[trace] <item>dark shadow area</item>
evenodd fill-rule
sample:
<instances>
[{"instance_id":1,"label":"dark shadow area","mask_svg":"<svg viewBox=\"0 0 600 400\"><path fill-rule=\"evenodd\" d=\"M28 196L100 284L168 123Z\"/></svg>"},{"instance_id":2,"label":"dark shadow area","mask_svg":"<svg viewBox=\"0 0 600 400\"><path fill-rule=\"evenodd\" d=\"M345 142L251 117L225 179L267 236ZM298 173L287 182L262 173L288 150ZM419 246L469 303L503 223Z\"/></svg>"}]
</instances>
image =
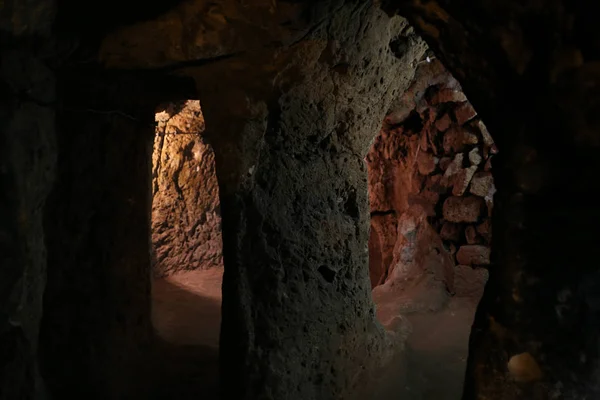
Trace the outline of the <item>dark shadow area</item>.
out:
<instances>
[{"instance_id":1,"label":"dark shadow area","mask_svg":"<svg viewBox=\"0 0 600 400\"><path fill-rule=\"evenodd\" d=\"M156 338L154 361L149 363L153 367L151 373L145 376L149 376L151 392L147 399L173 399L190 400L195 399L218 400L218 350L207 346L175 345Z\"/></svg>"},{"instance_id":2,"label":"dark shadow area","mask_svg":"<svg viewBox=\"0 0 600 400\"><path fill-rule=\"evenodd\" d=\"M464 376L466 368L468 339L479 297L474 298L454 298L445 309L431 314L411 315L407 317L413 327L413 331L408 341L409 350L408 357L408 383L407 392L417 393L422 397L402 397L408 400L413 398L458 400L463 389Z\"/></svg>"},{"instance_id":3,"label":"dark shadow area","mask_svg":"<svg viewBox=\"0 0 600 400\"><path fill-rule=\"evenodd\" d=\"M211 342L215 337L197 337L192 334L198 332L214 332L216 327L217 341L220 316L220 304L212 299L192 293L174 284L162 280L154 287L154 315L160 314L163 323L172 323L179 337L180 342L174 342L172 338L166 339L155 333L153 339L153 348L140 360L139 385L148 400L168 399L195 400L199 399L214 400L218 399L218 347L201 343L202 341ZM189 344L190 339L195 339L197 344Z\"/></svg>"},{"instance_id":4,"label":"dark shadow area","mask_svg":"<svg viewBox=\"0 0 600 400\"><path fill-rule=\"evenodd\" d=\"M192 292L189 288L180 286L165 279L156 279L153 286L153 325L157 335L170 342L185 345L196 345L201 344L218 349L221 313L220 306L220 299Z\"/></svg>"}]
</instances>

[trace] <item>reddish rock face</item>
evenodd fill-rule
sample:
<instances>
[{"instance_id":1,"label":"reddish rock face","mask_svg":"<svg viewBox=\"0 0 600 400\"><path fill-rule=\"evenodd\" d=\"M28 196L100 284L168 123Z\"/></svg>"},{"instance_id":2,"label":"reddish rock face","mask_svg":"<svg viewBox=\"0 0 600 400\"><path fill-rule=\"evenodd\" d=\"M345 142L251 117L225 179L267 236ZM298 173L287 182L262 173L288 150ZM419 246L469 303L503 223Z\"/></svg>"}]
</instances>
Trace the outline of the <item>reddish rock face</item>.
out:
<instances>
[{"instance_id":1,"label":"reddish rock face","mask_svg":"<svg viewBox=\"0 0 600 400\"><path fill-rule=\"evenodd\" d=\"M450 255L445 249L439 236L427 221L424 211L420 207L416 206L407 210L398 220L397 240L393 253L394 257L391 268L385 283L373 289L373 297L377 305L377 312L380 320L385 326L395 317L399 316L398 311L408 312L438 310L445 304L450 293L454 292L454 264Z\"/></svg>"},{"instance_id":2,"label":"reddish rock face","mask_svg":"<svg viewBox=\"0 0 600 400\"><path fill-rule=\"evenodd\" d=\"M453 222L476 222L480 217L484 204L483 199L474 196L462 197L453 196L445 200L443 207L443 215L446 220Z\"/></svg>"},{"instance_id":3,"label":"reddish rock face","mask_svg":"<svg viewBox=\"0 0 600 400\"><path fill-rule=\"evenodd\" d=\"M447 178L451 178L456 174L462 170L464 155L463 153L459 153L455 155L455 156L445 169L444 177Z\"/></svg>"},{"instance_id":4,"label":"reddish rock face","mask_svg":"<svg viewBox=\"0 0 600 400\"><path fill-rule=\"evenodd\" d=\"M473 133L468 131L464 128L460 127L451 127L444 135L443 142L443 146L445 154L450 154L463 151L468 145L474 145L478 143L478 137Z\"/></svg>"},{"instance_id":5,"label":"reddish rock face","mask_svg":"<svg viewBox=\"0 0 600 400\"><path fill-rule=\"evenodd\" d=\"M455 290L456 296L479 298L483 295L483 289L488 280L489 274L487 270L483 268L475 268L465 265L457 265L455 268Z\"/></svg>"},{"instance_id":6,"label":"reddish rock face","mask_svg":"<svg viewBox=\"0 0 600 400\"><path fill-rule=\"evenodd\" d=\"M428 175L432 173L436 168L436 164L434 154L421 151L417 159L418 170L421 175Z\"/></svg>"},{"instance_id":7,"label":"reddish rock face","mask_svg":"<svg viewBox=\"0 0 600 400\"><path fill-rule=\"evenodd\" d=\"M484 166L484 171L488 172L491 171L492 165L492 158L490 155L486 162Z\"/></svg>"},{"instance_id":8,"label":"reddish rock face","mask_svg":"<svg viewBox=\"0 0 600 400\"><path fill-rule=\"evenodd\" d=\"M460 225L455 223L449 222L445 222L442 226L440 233L440 235L443 240L452 241L456 242L460 240L462 232L462 229Z\"/></svg>"},{"instance_id":9,"label":"reddish rock face","mask_svg":"<svg viewBox=\"0 0 600 400\"><path fill-rule=\"evenodd\" d=\"M440 160L439 164L442 171L446 171L448 167L452 164L452 158L448 157L442 157Z\"/></svg>"},{"instance_id":10,"label":"reddish rock face","mask_svg":"<svg viewBox=\"0 0 600 400\"><path fill-rule=\"evenodd\" d=\"M396 244L397 218L395 214L388 214L384 215L375 215L371 217L371 228L369 242L369 268L372 288L384 282L393 259L393 250Z\"/></svg>"},{"instance_id":11,"label":"reddish rock face","mask_svg":"<svg viewBox=\"0 0 600 400\"><path fill-rule=\"evenodd\" d=\"M486 218L482 223L478 225L476 229L478 233L482 236L487 243L491 242L492 233L491 224L491 220L490 218Z\"/></svg>"},{"instance_id":12,"label":"reddish rock face","mask_svg":"<svg viewBox=\"0 0 600 400\"><path fill-rule=\"evenodd\" d=\"M430 103L432 105L438 105L442 103L458 103L463 102L467 100L465 95L460 89L445 88L440 90L431 98Z\"/></svg>"},{"instance_id":13,"label":"reddish rock face","mask_svg":"<svg viewBox=\"0 0 600 400\"><path fill-rule=\"evenodd\" d=\"M481 238L480 238L476 229L474 225L470 225L465 228L465 238L468 244L477 244L479 243Z\"/></svg>"},{"instance_id":14,"label":"reddish rock face","mask_svg":"<svg viewBox=\"0 0 600 400\"><path fill-rule=\"evenodd\" d=\"M412 108L391 111L366 158L371 204L371 229L369 243L369 259L372 293L378 319L387 329L409 313L431 312L442 309L452 296L467 297L477 300L481 297L488 274L485 268L472 267L489 265L489 221L486 211L492 206L491 189L482 197L469 192L479 193L482 182L472 182L475 176L486 179L491 151L489 135L484 125L473 120L477 115L456 83L449 79L425 79L425 83L414 83L398 104L413 104ZM411 100L405 97L412 94Z\"/></svg>"},{"instance_id":15,"label":"reddish rock face","mask_svg":"<svg viewBox=\"0 0 600 400\"><path fill-rule=\"evenodd\" d=\"M439 132L443 132L445 131L451 126L452 122L450 115L446 113L440 118L435 122L435 126L438 130Z\"/></svg>"},{"instance_id":16,"label":"reddish rock face","mask_svg":"<svg viewBox=\"0 0 600 400\"><path fill-rule=\"evenodd\" d=\"M460 247L456 255L457 262L464 265L490 265L490 249L488 246L478 245L466 245Z\"/></svg>"},{"instance_id":17,"label":"reddish rock face","mask_svg":"<svg viewBox=\"0 0 600 400\"><path fill-rule=\"evenodd\" d=\"M416 73L416 81L396 104L401 104L403 108L391 111L366 158L369 174L369 189L371 204L370 266L372 286L382 285L390 279L390 270L398 261L393 261L392 250L396 241L405 240L392 229L402 221L418 221L425 223L423 219L408 217L406 213L418 209L427 219L428 231L444 242L444 257L448 254L454 264L454 253L465 245L489 245L491 237L489 230L489 219L481 221L486 216L485 205L491 208L493 190L490 170L490 157L493 141L483 123L476 118L477 114L462 92L457 82L446 74L437 65L430 65ZM460 253L464 259L468 247Z\"/></svg>"},{"instance_id":18,"label":"reddish rock face","mask_svg":"<svg viewBox=\"0 0 600 400\"><path fill-rule=\"evenodd\" d=\"M429 190L439 194L444 194L448 192L448 187L443 182L443 177L440 173L435 175L432 175L427 178L425 182L425 187Z\"/></svg>"},{"instance_id":19,"label":"reddish rock face","mask_svg":"<svg viewBox=\"0 0 600 400\"><path fill-rule=\"evenodd\" d=\"M458 124L463 125L467 122L474 118L478 114L474 109L470 103L465 101L465 102L459 105L455 110L455 116Z\"/></svg>"}]
</instances>

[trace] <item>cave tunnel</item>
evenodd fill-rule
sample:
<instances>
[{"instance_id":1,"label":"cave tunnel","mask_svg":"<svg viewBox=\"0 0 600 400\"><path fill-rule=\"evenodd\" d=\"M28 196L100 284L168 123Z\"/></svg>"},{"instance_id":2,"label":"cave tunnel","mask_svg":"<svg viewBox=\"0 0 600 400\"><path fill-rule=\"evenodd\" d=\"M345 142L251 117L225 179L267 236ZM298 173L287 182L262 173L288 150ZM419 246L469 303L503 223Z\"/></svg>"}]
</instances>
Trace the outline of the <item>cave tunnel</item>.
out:
<instances>
[{"instance_id":1,"label":"cave tunnel","mask_svg":"<svg viewBox=\"0 0 600 400\"><path fill-rule=\"evenodd\" d=\"M205 127L200 102L196 100L185 100L160 105L155 115L156 127L152 156L151 265L152 277L152 322L155 339L159 344L158 358L162 360L161 377L168 377L168 384L156 385L149 397L160 398L195 398L200 393L206 398L218 398L218 355L220 324L221 290L223 267L219 195L213 150L203 137Z\"/></svg>"},{"instance_id":2,"label":"cave tunnel","mask_svg":"<svg viewBox=\"0 0 600 400\"><path fill-rule=\"evenodd\" d=\"M204 120L198 99L164 105L156 114L157 125L152 158L152 201L151 224L153 292L153 326L160 336L180 344L201 344L217 349L220 320L221 283L223 272L221 228L218 187L215 171L214 154L210 145L203 140ZM199 306L194 310L185 309L195 305ZM194 329L193 323L197 320L199 326ZM183 311L190 314L179 315Z\"/></svg>"},{"instance_id":3,"label":"cave tunnel","mask_svg":"<svg viewBox=\"0 0 600 400\"><path fill-rule=\"evenodd\" d=\"M144 6L143 2L8 0L0 3L1 52L0 69L0 399L88 398L105 399L221 398L226 399L600 399L600 270L594 250L600 218L597 205L600 92L598 66L600 39L593 1L565 2L554 0L493 3L396 0L376 1L176 1Z\"/></svg>"},{"instance_id":4,"label":"cave tunnel","mask_svg":"<svg viewBox=\"0 0 600 400\"><path fill-rule=\"evenodd\" d=\"M491 161L497 149L489 133L466 98L458 82L435 60L432 64L427 57L418 66L411 85L387 112L380 131L366 157L370 203L369 270L379 320L385 327L394 316L405 316L410 332L407 342L411 375L403 386L386 389L406 398L459 398L466 364L468 337L476 306L482 294L490 261L491 223L494 187L491 172ZM198 99L162 105L156 113L157 124L152 156L152 211L151 226L153 287L152 321L158 338L168 344L195 348L193 362L216 370L220 315L223 268L218 186L212 147L203 139L204 119ZM205 374L200 388L206 395L207 379L216 380L216 374ZM334 280L334 274L320 269L325 280ZM397 385L398 377L391 371L389 376Z\"/></svg>"},{"instance_id":5,"label":"cave tunnel","mask_svg":"<svg viewBox=\"0 0 600 400\"><path fill-rule=\"evenodd\" d=\"M411 86L390 107L383 122L382 127L366 157L370 204L369 271L378 320L386 327L391 325L395 318L403 318L407 334L405 363L408 372L405 382L399 385L399 378L390 370L388 379L395 383L381 391L380 398L461 398L463 380L468 352L468 339L475 312L488 276L487 268L490 264L491 220L495 188L491 171L492 161L498 150L489 132L466 97L460 85L434 56L426 55L418 64Z\"/></svg>"}]
</instances>

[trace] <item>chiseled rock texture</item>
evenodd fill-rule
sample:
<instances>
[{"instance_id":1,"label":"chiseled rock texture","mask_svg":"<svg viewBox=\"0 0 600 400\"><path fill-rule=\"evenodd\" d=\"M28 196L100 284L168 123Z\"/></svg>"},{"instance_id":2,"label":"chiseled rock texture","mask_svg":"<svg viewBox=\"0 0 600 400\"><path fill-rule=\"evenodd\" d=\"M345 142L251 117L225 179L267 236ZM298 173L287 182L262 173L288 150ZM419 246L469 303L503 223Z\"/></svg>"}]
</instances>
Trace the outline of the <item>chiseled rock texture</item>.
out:
<instances>
[{"instance_id":1,"label":"chiseled rock texture","mask_svg":"<svg viewBox=\"0 0 600 400\"><path fill-rule=\"evenodd\" d=\"M410 20L462 86L501 150L493 161L494 182L498 190L494 196L493 225L494 234L489 281L476 316L472 333L464 399L567 399L600 398L599 303L600 271L596 253L581 250L597 247L599 217L597 199L600 181L594 177L600 170L600 160L596 155L600 146L600 121L592 116L600 114L600 32L597 21L597 2L587 0L575 3L561 0L484 2L473 0L444 1L392 0L386 3L389 12L397 11Z\"/></svg>"},{"instance_id":2,"label":"chiseled rock texture","mask_svg":"<svg viewBox=\"0 0 600 400\"><path fill-rule=\"evenodd\" d=\"M198 100L189 100L182 102L169 104L156 114L157 127L152 160L152 218L153 272L155 276L166 276L178 271L186 270L205 269L222 266L222 243L218 185L215 169L214 153L203 137L204 128L204 120Z\"/></svg>"},{"instance_id":3,"label":"chiseled rock texture","mask_svg":"<svg viewBox=\"0 0 600 400\"><path fill-rule=\"evenodd\" d=\"M388 327L392 324L394 319L408 313L416 312L439 311L446 303L448 299L448 293L454 289L454 263L449 253L445 250L441 239L437 233L426 220L426 211L419 205L414 205L404 212L398 222L398 237L393 252L393 260L392 267L384 284L378 286L373 289L373 298L377 306L377 316L384 326Z\"/></svg>"},{"instance_id":4,"label":"chiseled rock texture","mask_svg":"<svg viewBox=\"0 0 600 400\"><path fill-rule=\"evenodd\" d=\"M437 242L443 243L435 261L433 256L427 261L445 267L444 280L448 295L453 292L453 266L461 264L454 256L465 245L477 243L488 252L491 240L489 217L493 208L494 183L488 163L498 151L489 133L464 94L460 85L437 59L430 62L421 61L410 88L393 102L381 129L366 158L369 176L369 191L371 211L371 234L369 243L371 284L375 288L391 279L393 269L403 265L398 255L402 252L395 248L406 240L400 229L399 221L403 220L418 207L427 217L417 221L432 227L435 238L421 235L422 242L411 243L426 252L428 247ZM421 265L421 270L409 269L416 274L425 274L432 265ZM485 224L489 228L485 235L479 235L477 227ZM470 265L481 266L490 262L476 263L480 258L470 258ZM396 286L404 286L399 281Z\"/></svg>"}]
</instances>

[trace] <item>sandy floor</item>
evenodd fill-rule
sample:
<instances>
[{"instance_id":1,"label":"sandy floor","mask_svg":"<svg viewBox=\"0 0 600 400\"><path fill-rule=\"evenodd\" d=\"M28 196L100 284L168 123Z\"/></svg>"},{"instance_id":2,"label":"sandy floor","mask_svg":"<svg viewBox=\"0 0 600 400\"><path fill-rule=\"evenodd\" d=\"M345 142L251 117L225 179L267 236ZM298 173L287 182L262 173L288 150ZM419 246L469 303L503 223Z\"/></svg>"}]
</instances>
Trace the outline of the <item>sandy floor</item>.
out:
<instances>
[{"instance_id":1,"label":"sandy floor","mask_svg":"<svg viewBox=\"0 0 600 400\"><path fill-rule=\"evenodd\" d=\"M408 341L409 350L408 359L408 384L405 390L413 395L404 399L443 400L461 400L468 350L468 343L470 331L476 309L476 304L472 299L460 298L453 298L445 309L436 313L407 316L413 327L413 331Z\"/></svg>"},{"instance_id":2,"label":"sandy floor","mask_svg":"<svg viewBox=\"0 0 600 400\"><path fill-rule=\"evenodd\" d=\"M179 273L164 279L158 279L154 281L153 292L153 324L159 337L170 343L182 345L201 345L218 349L220 325L221 290L223 269L214 269L185 272Z\"/></svg>"},{"instance_id":3,"label":"sandy floor","mask_svg":"<svg viewBox=\"0 0 600 400\"><path fill-rule=\"evenodd\" d=\"M218 351L220 319L222 268L205 271L195 271L176 274L166 279L156 279L153 285L153 322L157 337L155 349L149 356L147 366L152 372L145 399L152 400L218 400Z\"/></svg>"},{"instance_id":4,"label":"sandy floor","mask_svg":"<svg viewBox=\"0 0 600 400\"><path fill-rule=\"evenodd\" d=\"M180 273L169 278L156 280L153 289L153 321L159 340L158 373L163 381L154 388L151 399L217 399L218 355L222 269L212 270ZM457 400L461 398L470 329L478 299L454 297L443 309L435 313L429 312L409 314L407 318L412 325L413 331L408 340L408 352L398 370L391 369L388 379L370 399L385 400ZM406 379L398 379L402 371L407 371Z\"/></svg>"}]
</instances>

